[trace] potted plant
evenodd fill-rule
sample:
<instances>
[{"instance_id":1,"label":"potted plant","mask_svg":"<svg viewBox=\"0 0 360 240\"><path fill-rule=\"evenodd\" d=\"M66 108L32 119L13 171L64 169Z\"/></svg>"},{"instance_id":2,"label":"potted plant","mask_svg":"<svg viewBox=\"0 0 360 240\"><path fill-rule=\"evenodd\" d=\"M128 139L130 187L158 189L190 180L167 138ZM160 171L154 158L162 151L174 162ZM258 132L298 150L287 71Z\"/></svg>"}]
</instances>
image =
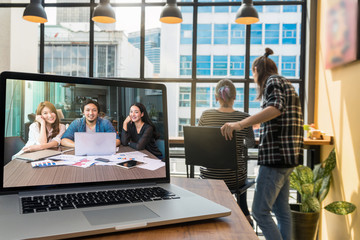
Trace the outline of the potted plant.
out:
<instances>
[{"instance_id":1,"label":"potted plant","mask_svg":"<svg viewBox=\"0 0 360 240\"><path fill-rule=\"evenodd\" d=\"M301 165L297 166L291 174L290 177L290 186L300 194L301 198L301 204L291 205L293 224L293 239L312 239L316 236L319 219L319 213L321 209L320 204L325 198L329 191L332 174L332 170L336 167L336 159L335 148L330 153L326 160L322 163L315 165L314 169L312 170L308 167ZM325 206L325 209L333 213L340 215L345 215L353 212L357 207L351 203L343 201L337 201Z\"/></svg>"}]
</instances>

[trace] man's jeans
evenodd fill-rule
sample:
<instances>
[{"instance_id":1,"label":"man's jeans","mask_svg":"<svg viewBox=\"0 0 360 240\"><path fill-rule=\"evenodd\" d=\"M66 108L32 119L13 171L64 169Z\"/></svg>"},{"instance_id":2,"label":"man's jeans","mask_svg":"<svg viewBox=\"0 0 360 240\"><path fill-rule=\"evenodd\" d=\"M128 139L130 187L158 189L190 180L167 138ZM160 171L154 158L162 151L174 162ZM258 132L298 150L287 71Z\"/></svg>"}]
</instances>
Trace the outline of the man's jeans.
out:
<instances>
[{"instance_id":1,"label":"man's jeans","mask_svg":"<svg viewBox=\"0 0 360 240\"><path fill-rule=\"evenodd\" d=\"M291 215L289 203L289 193L290 187L289 176L293 170L293 168L276 168L264 166L260 166L259 173L257 178L254 199L252 208L253 216L267 240L291 240ZM271 216L271 210L275 215L279 226L277 226Z\"/></svg>"}]
</instances>

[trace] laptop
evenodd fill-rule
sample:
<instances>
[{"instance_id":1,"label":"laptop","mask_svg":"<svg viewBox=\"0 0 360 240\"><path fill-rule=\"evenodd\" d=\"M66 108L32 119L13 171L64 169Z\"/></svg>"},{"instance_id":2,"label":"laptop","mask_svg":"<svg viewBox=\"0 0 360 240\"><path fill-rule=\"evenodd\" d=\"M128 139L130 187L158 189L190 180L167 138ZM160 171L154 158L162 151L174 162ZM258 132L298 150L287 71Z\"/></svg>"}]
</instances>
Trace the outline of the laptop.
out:
<instances>
[{"instance_id":1,"label":"laptop","mask_svg":"<svg viewBox=\"0 0 360 240\"><path fill-rule=\"evenodd\" d=\"M96 132L92 133L84 132L75 132L74 136L75 144L75 155L111 155L116 153L116 132Z\"/></svg>"},{"instance_id":2,"label":"laptop","mask_svg":"<svg viewBox=\"0 0 360 240\"><path fill-rule=\"evenodd\" d=\"M9 151L4 145L4 137L20 134L24 123L19 116L25 116L35 110L39 96L48 96L47 100L53 103L57 109L62 109L67 121L81 117L79 99L88 98L96 99L104 112L106 118L118 123L118 129L121 129L122 121L128 116L130 107L135 102L141 102L151 111L153 122L165 146L164 163L157 170L153 170L136 167L129 169L116 166L108 166L102 163L85 167L73 166L57 166L38 168L32 168L30 163L15 159L4 166L0 172L1 185L0 192L0 230L2 239L30 239L35 238L58 239L91 235L151 227L227 216L232 213L229 209L170 183L168 136L167 102L166 87L162 84L147 83L122 80L107 80L92 78L62 76L13 72L2 72L0 78L0 152ZM43 94L35 91L53 92L57 94ZM151 193L151 197L146 198L145 190ZM142 156L143 151L134 157ZM18 101L13 101L15 95ZM84 199L95 199L96 201Z\"/></svg>"},{"instance_id":3,"label":"laptop","mask_svg":"<svg viewBox=\"0 0 360 240\"><path fill-rule=\"evenodd\" d=\"M33 152L25 153L16 156L16 159L19 159L27 161L35 161L47 158L53 156L54 156L62 154L62 152L61 151L46 149L42 150Z\"/></svg>"}]
</instances>

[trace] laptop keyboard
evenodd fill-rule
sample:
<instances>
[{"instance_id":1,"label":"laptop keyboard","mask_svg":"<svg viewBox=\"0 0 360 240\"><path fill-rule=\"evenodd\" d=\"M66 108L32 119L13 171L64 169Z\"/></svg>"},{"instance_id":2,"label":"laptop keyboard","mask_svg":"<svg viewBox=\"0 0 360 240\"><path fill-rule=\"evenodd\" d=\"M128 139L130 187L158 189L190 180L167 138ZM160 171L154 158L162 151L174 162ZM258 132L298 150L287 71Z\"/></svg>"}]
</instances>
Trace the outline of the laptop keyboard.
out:
<instances>
[{"instance_id":1,"label":"laptop keyboard","mask_svg":"<svg viewBox=\"0 0 360 240\"><path fill-rule=\"evenodd\" d=\"M64 194L24 197L20 198L22 207L22 214L54 211L90 207L102 206L118 204L131 203L145 202L162 200L179 199L180 197L160 187L149 187L147 188L137 188L131 189L111 190L105 191L85 192Z\"/></svg>"}]
</instances>

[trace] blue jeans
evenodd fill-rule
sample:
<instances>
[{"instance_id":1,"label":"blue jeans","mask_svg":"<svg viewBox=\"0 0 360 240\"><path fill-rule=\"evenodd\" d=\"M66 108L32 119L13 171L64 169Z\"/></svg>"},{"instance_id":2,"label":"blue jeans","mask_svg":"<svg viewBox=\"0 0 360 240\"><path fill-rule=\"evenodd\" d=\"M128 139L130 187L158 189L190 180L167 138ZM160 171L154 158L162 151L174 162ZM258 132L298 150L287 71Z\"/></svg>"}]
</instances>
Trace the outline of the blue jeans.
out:
<instances>
[{"instance_id":1,"label":"blue jeans","mask_svg":"<svg viewBox=\"0 0 360 240\"><path fill-rule=\"evenodd\" d=\"M291 215L289 203L289 193L290 187L289 176L293 170L293 168L276 168L264 166L260 166L259 173L257 178L255 192L252 209L254 218L262 231L267 240L291 240ZM271 210L275 215L279 226L277 226L271 216Z\"/></svg>"}]
</instances>

